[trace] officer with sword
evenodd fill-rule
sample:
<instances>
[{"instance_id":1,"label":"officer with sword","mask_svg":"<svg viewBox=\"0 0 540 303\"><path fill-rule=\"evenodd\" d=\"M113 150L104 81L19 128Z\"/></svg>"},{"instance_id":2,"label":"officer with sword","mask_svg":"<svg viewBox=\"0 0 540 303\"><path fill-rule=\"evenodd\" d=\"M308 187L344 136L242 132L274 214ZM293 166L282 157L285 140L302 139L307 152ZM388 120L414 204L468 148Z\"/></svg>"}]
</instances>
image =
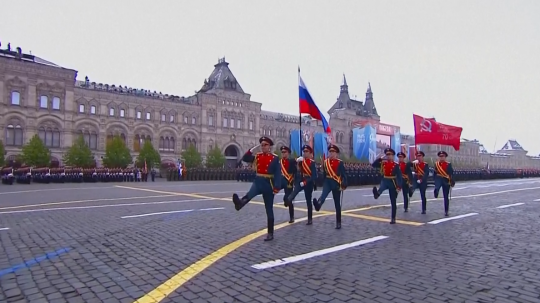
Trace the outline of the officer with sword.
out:
<instances>
[{"instance_id":1,"label":"officer with sword","mask_svg":"<svg viewBox=\"0 0 540 303\"><path fill-rule=\"evenodd\" d=\"M440 189L442 188L443 193L445 216L449 217L448 216L450 199L451 197L451 188L455 187L455 182L453 176L454 171L451 163L447 161L448 154L444 150L437 153L439 160L435 162L434 177L435 184L434 197L438 199Z\"/></svg>"}]
</instances>

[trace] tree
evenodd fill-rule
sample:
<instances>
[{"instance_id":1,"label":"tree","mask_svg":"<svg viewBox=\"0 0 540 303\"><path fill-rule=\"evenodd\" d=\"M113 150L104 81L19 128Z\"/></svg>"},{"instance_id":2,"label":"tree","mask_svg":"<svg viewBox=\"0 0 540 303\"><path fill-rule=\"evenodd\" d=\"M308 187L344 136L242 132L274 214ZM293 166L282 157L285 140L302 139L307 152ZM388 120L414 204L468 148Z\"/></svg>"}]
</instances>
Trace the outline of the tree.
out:
<instances>
[{"instance_id":1,"label":"tree","mask_svg":"<svg viewBox=\"0 0 540 303\"><path fill-rule=\"evenodd\" d=\"M136 161L137 161L137 166L143 168L144 166L145 161L146 161L147 167L151 168L161 163L161 158L159 152L155 150L153 145L152 145L151 141L145 141L140 151Z\"/></svg>"},{"instance_id":2,"label":"tree","mask_svg":"<svg viewBox=\"0 0 540 303\"><path fill-rule=\"evenodd\" d=\"M86 168L94 166L95 162L94 157L91 150L85 141L82 135L77 138L73 144L66 152L63 156L63 161L66 165Z\"/></svg>"},{"instance_id":3,"label":"tree","mask_svg":"<svg viewBox=\"0 0 540 303\"><path fill-rule=\"evenodd\" d=\"M226 159L219 148L216 143L216 145L208 152L206 159L206 167L211 168L221 168L225 165Z\"/></svg>"},{"instance_id":4,"label":"tree","mask_svg":"<svg viewBox=\"0 0 540 303\"><path fill-rule=\"evenodd\" d=\"M103 159L103 163L105 167L113 168L116 167L125 168L132 163L132 158L129 149L125 145L123 140L119 136L115 136L107 145L105 155Z\"/></svg>"},{"instance_id":5,"label":"tree","mask_svg":"<svg viewBox=\"0 0 540 303\"><path fill-rule=\"evenodd\" d=\"M50 151L36 133L30 140L27 144L22 147L21 156L21 161L25 164L29 166L41 167L45 167L50 164L51 156Z\"/></svg>"},{"instance_id":6,"label":"tree","mask_svg":"<svg viewBox=\"0 0 540 303\"><path fill-rule=\"evenodd\" d=\"M2 140L0 140L0 167L4 166L5 160L5 151L4 146Z\"/></svg>"},{"instance_id":7,"label":"tree","mask_svg":"<svg viewBox=\"0 0 540 303\"><path fill-rule=\"evenodd\" d=\"M191 168L200 167L202 163L202 158L200 154L197 150L195 146L191 144L192 145L189 145L185 151L183 151L181 155L187 168Z\"/></svg>"}]
</instances>

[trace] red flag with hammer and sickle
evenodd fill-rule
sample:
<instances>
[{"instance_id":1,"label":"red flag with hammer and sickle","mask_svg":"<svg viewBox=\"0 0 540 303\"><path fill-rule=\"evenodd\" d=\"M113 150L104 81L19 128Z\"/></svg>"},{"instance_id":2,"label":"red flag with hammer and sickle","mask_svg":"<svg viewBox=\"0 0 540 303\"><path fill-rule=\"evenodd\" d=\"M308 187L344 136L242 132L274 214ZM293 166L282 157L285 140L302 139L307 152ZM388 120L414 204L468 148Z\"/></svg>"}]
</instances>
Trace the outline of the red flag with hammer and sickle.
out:
<instances>
[{"instance_id":1,"label":"red flag with hammer and sickle","mask_svg":"<svg viewBox=\"0 0 540 303\"><path fill-rule=\"evenodd\" d=\"M463 129L460 127L452 126L437 122L434 118L425 118L421 116L413 114L415 133L415 145L424 144L434 144L452 146L457 151L460 147L460 138Z\"/></svg>"}]
</instances>

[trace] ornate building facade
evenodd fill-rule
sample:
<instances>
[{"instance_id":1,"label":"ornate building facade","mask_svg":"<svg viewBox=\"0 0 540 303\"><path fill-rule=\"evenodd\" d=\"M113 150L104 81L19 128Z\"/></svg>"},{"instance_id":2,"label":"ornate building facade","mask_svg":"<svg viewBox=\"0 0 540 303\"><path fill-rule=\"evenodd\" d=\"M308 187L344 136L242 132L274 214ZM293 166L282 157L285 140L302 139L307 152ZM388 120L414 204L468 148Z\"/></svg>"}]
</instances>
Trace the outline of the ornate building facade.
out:
<instances>
[{"instance_id":1,"label":"ornate building facade","mask_svg":"<svg viewBox=\"0 0 540 303\"><path fill-rule=\"evenodd\" d=\"M0 50L0 128L8 159L15 157L32 136L37 134L51 151L53 161L61 162L63 153L70 147L77 136L82 135L99 163L108 141L117 136L122 138L135 157L145 141L150 141L159 152L164 162L175 162L189 145L194 145L201 154L205 155L215 144L221 149L231 165L239 160L244 151L256 145L260 136L265 135L273 138L277 146L289 144L290 132L302 125L303 135L307 138L322 130L320 122L309 118L281 113L261 110L262 103L251 100L250 94L246 93L231 71L225 58L219 60L209 77L203 81L202 87L193 96L183 97L121 85L112 85L95 82L86 77L84 81L77 81L77 70L64 68L35 56L23 53L18 47L16 51L10 49ZM393 133L398 127L381 124L374 102L371 84L367 89L365 101L353 100L349 95L347 82L344 75L337 100L328 112L332 131L332 141L348 154L352 153L352 129L367 122L377 124L379 131ZM476 158L481 159L480 154L476 154Z\"/></svg>"}]
</instances>

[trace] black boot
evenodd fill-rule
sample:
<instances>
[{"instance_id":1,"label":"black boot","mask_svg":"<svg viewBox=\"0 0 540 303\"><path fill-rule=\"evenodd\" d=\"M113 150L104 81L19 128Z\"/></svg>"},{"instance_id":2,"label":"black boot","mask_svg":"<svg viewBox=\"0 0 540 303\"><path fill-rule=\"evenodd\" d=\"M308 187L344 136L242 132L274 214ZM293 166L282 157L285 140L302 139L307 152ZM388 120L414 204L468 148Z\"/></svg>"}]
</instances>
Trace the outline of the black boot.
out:
<instances>
[{"instance_id":1,"label":"black boot","mask_svg":"<svg viewBox=\"0 0 540 303\"><path fill-rule=\"evenodd\" d=\"M341 222L336 222L336 226L335 229L341 229Z\"/></svg>"},{"instance_id":2,"label":"black boot","mask_svg":"<svg viewBox=\"0 0 540 303\"><path fill-rule=\"evenodd\" d=\"M390 224L395 224L396 223L396 219L394 218L392 218L390 222Z\"/></svg>"},{"instance_id":3,"label":"black boot","mask_svg":"<svg viewBox=\"0 0 540 303\"><path fill-rule=\"evenodd\" d=\"M414 191L411 187L409 190L408 196L409 194L409 198L411 198L413 196L414 192Z\"/></svg>"},{"instance_id":4,"label":"black boot","mask_svg":"<svg viewBox=\"0 0 540 303\"><path fill-rule=\"evenodd\" d=\"M287 207L288 207L290 202L289 203L288 198L285 194L283 198L284 206Z\"/></svg>"},{"instance_id":5,"label":"black boot","mask_svg":"<svg viewBox=\"0 0 540 303\"><path fill-rule=\"evenodd\" d=\"M272 241L274 239L273 232L271 235L269 232L264 240L266 242L268 241Z\"/></svg>"},{"instance_id":6,"label":"black boot","mask_svg":"<svg viewBox=\"0 0 540 303\"><path fill-rule=\"evenodd\" d=\"M314 207L317 212L320 211L321 206L322 206L316 198L315 199L314 197L312 202Z\"/></svg>"},{"instance_id":7,"label":"black boot","mask_svg":"<svg viewBox=\"0 0 540 303\"><path fill-rule=\"evenodd\" d=\"M437 198L438 198L439 192L438 190L434 190L434 197Z\"/></svg>"},{"instance_id":8,"label":"black boot","mask_svg":"<svg viewBox=\"0 0 540 303\"><path fill-rule=\"evenodd\" d=\"M268 219L267 226L267 232L268 230L267 237L263 240L266 241L272 241L274 238L273 233L274 235L274 219Z\"/></svg>"},{"instance_id":9,"label":"black boot","mask_svg":"<svg viewBox=\"0 0 540 303\"><path fill-rule=\"evenodd\" d=\"M372 191L373 193L374 199L378 199L380 195L378 192L378 191L377 187L373 187Z\"/></svg>"},{"instance_id":10,"label":"black boot","mask_svg":"<svg viewBox=\"0 0 540 303\"><path fill-rule=\"evenodd\" d=\"M307 221L306 225L312 225L312 220L310 217Z\"/></svg>"},{"instance_id":11,"label":"black boot","mask_svg":"<svg viewBox=\"0 0 540 303\"><path fill-rule=\"evenodd\" d=\"M235 206L235 208L238 212L247 202L247 198L245 195L241 200L239 197L236 193L234 193L232 199Z\"/></svg>"}]
</instances>

